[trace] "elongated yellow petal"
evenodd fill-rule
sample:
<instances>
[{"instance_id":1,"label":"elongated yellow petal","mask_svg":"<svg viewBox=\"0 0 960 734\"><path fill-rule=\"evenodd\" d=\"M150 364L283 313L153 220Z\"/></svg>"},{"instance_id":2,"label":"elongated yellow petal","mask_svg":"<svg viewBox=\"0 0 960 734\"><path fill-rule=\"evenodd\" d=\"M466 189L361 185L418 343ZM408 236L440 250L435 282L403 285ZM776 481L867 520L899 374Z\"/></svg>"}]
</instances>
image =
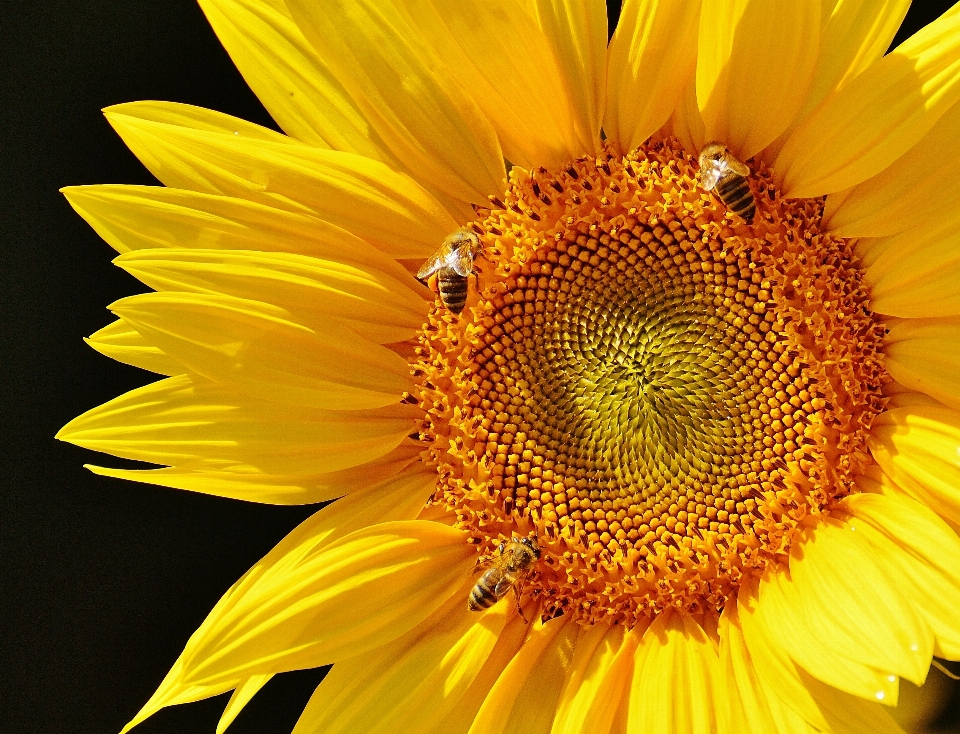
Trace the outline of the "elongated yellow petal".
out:
<instances>
[{"instance_id":1,"label":"elongated yellow petal","mask_svg":"<svg viewBox=\"0 0 960 734\"><path fill-rule=\"evenodd\" d=\"M914 227L922 232L927 228L935 228L944 220L944 214L957 210L955 204L960 198L960 183L956 174L960 164L960 152L955 143L960 136L960 105L953 105L915 145L880 173L853 187L836 207L828 197L824 218L828 230L842 237L875 237L896 234Z\"/></svg>"},{"instance_id":2,"label":"elongated yellow petal","mask_svg":"<svg viewBox=\"0 0 960 734\"><path fill-rule=\"evenodd\" d=\"M597 624L581 630L577 641L573 660L565 682L550 734L592 734L609 731L631 677L637 640L635 636L625 638L623 626Z\"/></svg>"},{"instance_id":3,"label":"elongated yellow petal","mask_svg":"<svg viewBox=\"0 0 960 734\"><path fill-rule=\"evenodd\" d=\"M533 622L527 641L503 672L487 696L469 730L470 734L501 734L525 732L532 734L549 734L565 675L571 663L577 635L577 625L568 623L564 617L557 617L545 623Z\"/></svg>"},{"instance_id":4,"label":"elongated yellow petal","mask_svg":"<svg viewBox=\"0 0 960 734\"><path fill-rule=\"evenodd\" d=\"M356 154L308 147L291 141L272 142L181 126L151 119L152 108L133 103L108 108L104 114L138 158L167 186L236 197L303 214L312 214L363 238L385 251L399 241L431 253L458 225L435 198L407 176L379 162Z\"/></svg>"},{"instance_id":5,"label":"elongated yellow petal","mask_svg":"<svg viewBox=\"0 0 960 734\"><path fill-rule=\"evenodd\" d=\"M170 376L184 374L189 371L183 365L164 353L160 348L151 344L127 322L119 319L83 340L97 351L120 362L163 375Z\"/></svg>"},{"instance_id":6,"label":"elongated yellow petal","mask_svg":"<svg viewBox=\"0 0 960 734\"><path fill-rule=\"evenodd\" d=\"M869 444L872 455L883 470L900 488L952 522L960 525L960 414L945 407L924 406L897 407L880 415L872 424Z\"/></svg>"},{"instance_id":7,"label":"elongated yellow petal","mask_svg":"<svg viewBox=\"0 0 960 734\"><path fill-rule=\"evenodd\" d=\"M356 153L393 164L393 157L385 148L347 93L317 56L290 16L282 0L200 0L201 8L237 67L266 109L288 135L311 145Z\"/></svg>"},{"instance_id":8,"label":"elongated yellow petal","mask_svg":"<svg viewBox=\"0 0 960 734\"><path fill-rule=\"evenodd\" d=\"M396 733L425 734L454 709L488 658L505 626L510 608L503 604L479 616L467 610L465 602L470 588L465 586L431 617L402 637L383 647L338 663L319 686L298 721L294 734L352 734L356 732L390 731Z\"/></svg>"},{"instance_id":9,"label":"elongated yellow petal","mask_svg":"<svg viewBox=\"0 0 960 734\"><path fill-rule=\"evenodd\" d=\"M707 142L705 126L698 105L696 95L696 79L694 75L689 80L676 105L669 120L664 127L665 131L675 136L692 156L696 157Z\"/></svg>"},{"instance_id":10,"label":"elongated yellow petal","mask_svg":"<svg viewBox=\"0 0 960 734\"><path fill-rule=\"evenodd\" d=\"M333 317L367 339L383 344L411 339L425 320L428 304L421 296L412 277L404 276L402 280L386 272L296 254L214 250L170 249L133 251L118 258L115 263L155 290L225 295L268 303L289 312L295 322L316 329L322 329Z\"/></svg>"},{"instance_id":11,"label":"elongated yellow petal","mask_svg":"<svg viewBox=\"0 0 960 734\"><path fill-rule=\"evenodd\" d=\"M708 734L718 729L718 716L722 692L719 687L719 661L717 644L692 617L677 615L668 611L657 616L644 633L636 653L627 724L628 734L642 734L653 731L671 732L682 731L692 734Z\"/></svg>"},{"instance_id":12,"label":"elongated yellow petal","mask_svg":"<svg viewBox=\"0 0 960 734\"><path fill-rule=\"evenodd\" d=\"M200 469L171 467L160 469L135 470L109 468L91 465L84 466L95 474L184 490L260 503L288 505L318 503L356 492L395 476L413 463L412 469L423 467L419 462L420 445L405 441L395 450L371 462L339 471L310 475L274 475L253 471L212 471ZM426 488L435 483L436 475L423 468L421 478Z\"/></svg>"},{"instance_id":13,"label":"elongated yellow petal","mask_svg":"<svg viewBox=\"0 0 960 734\"><path fill-rule=\"evenodd\" d=\"M895 320L890 323L884 350L885 364L892 377L906 387L927 394L954 409L960 409L960 316L934 319L915 319Z\"/></svg>"},{"instance_id":14,"label":"elongated yellow petal","mask_svg":"<svg viewBox=\"0 0 960 734\"><path fill-rule=\"evenodd\" d=\"M820 731L841 734L904 734L881 705L833 688L818 680L796 665L787 654L780 640L768 627L766 610L761 610L756 597L756 583L742 586L738 596L737 613L745 642L755 669L772 692L771 710L778 708L777 700ZM784 714L785 719L790 720L789 714Z\"/></svg>"},{"instance_id":15,"label":"elongated yellow petal","mask_svg":"<svg viewBox=\"0 0 960 734\"><path fill-rule=\"evenodd\" d=\"M109 307L153 343L198 374L255 397L288 404L340 410L375 408L398 403L404 391L412 387L407 362L393 351L362 338L347 327L332 321L312 329L294 322L288 311L262 302L228 296L171 292L143 294L119 300Z\"/></svg>"},{"instance_id":16,"label":"elongated yellow petal","mask_svg":"<svg viewBox=\"0 0 960 734\"><path fill-rule=\"evenodd\" d=\"M850 525L865 536L890 573L895 574L902 594L910 600L931 627L937 641L937 654L955 660L960 658L960 621L957 617L957 610L960 606L960 538L928 508L907 497L890 494L857 494L842 501L853 515Z\"/></svg>"},{"instance_id":17,"label":"elongated yellow petal","mask_svg":"<svg viewBox=\"0 0 960 734\"><path fill-rule=\"evenodd\" d=\"M781 648L802 668L821 681L853 695L896 706L898 690L898 679L893 669L894 660L888 666L885 660L883 669L876 667L878 655L874 652L870 658L875 664L866 664L843 653L855 648L856 642L849 640L849 632L830 625L821 625L817 613L825 605L810 597L807 586L799 587L782 573L772 573L764 579L759 588L759 610L772 641ZM823 588L817 591L832 601L838 601L837 589ZM846 613L853 605L841 597L839 603L848 605L837 612ZM863 563L855 566L858 571ZM829 618L836 619L832 613Z\"/></svg>"},{"instance_id":18,"label":"elongated yellow petal","mask_svg":"<svg viewBox=\"0 0 960 734\"><path fill-rule=\"evenodd\" d=\"M600 0L531 0L531 9L553 52L554 59L560 66L562 79L567 95L573 106L573 126L578 136L583 154L595 152L600 136L600 128L603 117L604 95L606 73L607 33L606 4Z\"/></svg>"},{"instance_id":19,"label":"elongated yellow petal","mask_svg":"<svg viewBox=\"0 0 960 734\"><path fill-rule=\"evenodd\" d=\"M956 6L860 74L822 104L786 141L776 161L776 174L781 180L784 194L794 197L811 197L839 191L860 183L884 170L920 140L960 97L960 13Z\"/></svg>"},{"instance_id":20,"label":"elongated yellow petal","mask_svg":"<svg viewBox=\"0 0 960 734\"><path fill-rule=\"evenodd\" d=\"M893 39L910 5L910 0L840 0L824 4L821 13L822 29L818 57L811 84L801 110L778 140L766 149L764 156L774 160L786 139L824 99L862 72L883 55Z\"/></svg>"},{"instance_id":21,"label":"elongated yellow petal","mask_svg":"<svg viewBox=\"0 0 960 734\"><path fill-rule=\"evenodd\" d=\"M217 725L216 734L223 734L239 713L256 694L273 676L272 674L251 676L238 686L234 691Z\"/></svg>"},{"instance_id":22,"label":"elongated yellow petal","mask_svg":"<svg viewBox=\"0 0 960 734\"><path fill-rule=\"evenodd\" d=\"M187 104L164 101L145 100L137 102L117 105L106 109L105 112L123 110L135 115L158 123L200 131L225 134L249 140L255 140L293 145L303 149L299 142L273 130L221 112Z\"/></svg>"},{"instance_id":23,"label":"elongated yellow petal","mask_svg":"<svg viewBox=\"0 0 960 734\"><path fill-rule=\"evenodd\" d=\"M365 463L391 452L412 430L416 413L401 406L362 411L336 411L287 405L257 399L205 380L184 375L173 377L131 391L70 421L56 436L62 440L124 458L195 469L219 471L257 471L269 474L305 474L333 472Z\"/></svg>"},{"instance_id":24,"label":"elongated yellow petal","mask_svg":"<svg viewBox=\"0 0 960 734\"><path fill-rule=\"evenodd\" d=\"M704 0L701 9L696 78L698 103L703 116L708 140L721 140L741 161L750 158L779 136L787 127L800 109L811 82L817 58L820 33L820 3L807 0Z\"/></svg>"},{"instance_id":25,"label":"elongated yellow petal","mask_svg":"<svg viewBox=\"0 0 960 734\"><path fill-rule=\"evenodd\" d=\"M623 5L619 22L609 47L607 70L607 92L603 126L608 139L625 152L639 146L669 118L695 69L700 5L699 0L677 3L666 0L627 0Z\"/></svg>"},{"instance_id":26,"label":"elongated yellow petal","mask_svg":"<svg viewBox=\"0 0 960 734\"><path fill-rule=\"evenodd\" d=\"M493 128L468 93L461 89L448 65L457 60L438 58L430 47L430 40L401 6L382 0L322 0L318 2L291 0L286 4L304 35L395 156L424 184L428 183L463 201L485 202L487 196L501 190L504 173L501 151Z\"/></svg>"},{"instance_id":27,"label":"elongated yellow petal","mask_svg":"<svg viewBox=\"0 0 960 734\"><path fill-rule=\"evenodd\" d=\"M858 250L866 266L865 279L870 289L871 307L879 313L906 318L960 316L960 207L952 207L928 226L916 227L889 237L858 240Z\"/></svg>"}]
</instances>

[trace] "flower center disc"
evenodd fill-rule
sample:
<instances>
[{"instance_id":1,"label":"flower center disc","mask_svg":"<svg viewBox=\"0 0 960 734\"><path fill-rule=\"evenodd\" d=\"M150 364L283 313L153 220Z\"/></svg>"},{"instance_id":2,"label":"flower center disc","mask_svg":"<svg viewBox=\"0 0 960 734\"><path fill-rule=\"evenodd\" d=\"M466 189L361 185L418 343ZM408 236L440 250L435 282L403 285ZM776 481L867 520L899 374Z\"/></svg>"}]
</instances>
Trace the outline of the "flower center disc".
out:
<instances>
[{"instance_id":1,"label":"flower center disc","mask_svg":"<svg viewBox=\"0 0 960 734\"><path fill-rule=\"evenodd\" d=\"M456 520L487 553L503 538L534 531L544 555L530 587L546 598L545 615L572 614L587 620L618 619L628 623L669 606L687 614L722 608L746 575L759 574L770 562L782 562L805 521L853 490L853 477L866 468L865 429L883 406L881 388L886 379L879 355L884 328L872 316L850 244L819 232L822 200L782 200L762 167L750 177L758 214L749 226L696 184L696 164L674 140L649 144L623 157L582 158L560 172L512 170L510 188L472 226L485 246L464 312L457 318L437 302L422 335L415 372L427 418L422 435L440 475L435 500L456 513Z\"/></svg>"}]
</instances>

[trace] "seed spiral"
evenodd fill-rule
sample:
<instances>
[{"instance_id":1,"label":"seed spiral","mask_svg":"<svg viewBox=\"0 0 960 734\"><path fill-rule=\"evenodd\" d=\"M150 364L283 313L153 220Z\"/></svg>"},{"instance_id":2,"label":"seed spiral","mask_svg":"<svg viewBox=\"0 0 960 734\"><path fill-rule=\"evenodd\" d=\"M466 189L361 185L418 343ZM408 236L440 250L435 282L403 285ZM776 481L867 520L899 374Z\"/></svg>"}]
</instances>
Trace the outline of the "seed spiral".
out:
<instances>
[{"instance_id":1,"label":"seed spiral","mask_svg":"<svg viewBox=\"0 0 960 734\"><path fill-rule=\"evenodd\" d=\"M691 615L722 607L743 581L784 558L814 517L855 489L854 478L867 467L866 429L883 406L882 325L873 316L851 244L820 232L821 200L782 200L762 164L751 179L757 201L757 218L748 226L696 185L696 162L676 141L665 139L618 157L612 152L576 161L561 172L512 170L510 188L472 223L485 248L462 318L435 307L423 331L414 372L427 418L421 431L439 478L435 499L486 553L510 533L536 532L544 557L530 585L544 598L544 615L570 614L587 621L612 618L627 623L669 607Z\"/></svg>"}]
</instances>

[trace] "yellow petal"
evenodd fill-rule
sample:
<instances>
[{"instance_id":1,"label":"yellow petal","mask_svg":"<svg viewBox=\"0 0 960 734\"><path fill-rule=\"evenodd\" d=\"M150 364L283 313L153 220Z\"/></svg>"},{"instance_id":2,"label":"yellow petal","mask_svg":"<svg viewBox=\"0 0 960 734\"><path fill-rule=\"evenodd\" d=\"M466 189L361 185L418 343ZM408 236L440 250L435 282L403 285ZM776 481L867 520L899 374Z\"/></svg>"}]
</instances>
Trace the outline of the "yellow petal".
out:
<instances>
[{"instance_id":1,"label":"yellow petal","mask_svg":"<svg viewBox=\"0 0 960 734\"><path fill-rule=\"evenodd\" d=\"M472 724L469 734L549 734L565 675L572 661L577 632L577 624L568 624L568 619L562 616L544 623L537 621L533 623L527 640L491 689Z\"/></svg>"},{"instance_id":2,"label":"yellow petal","mask_svg":"<svg viewBox=\"0 0 960 734\"><path fill-rule=\"evenodd\" d=\"M416 281L405 273L400 280L395 274L364 267L289 253L165 248L132 252L115 259L115 263L155 290L225 295L268 303L289 312L295 322L312 328L321 327L333 317L367 339L383 344L412 339L425 321L428 304L414 288Z\"/></svg>"},{"instance_id":3,"label":"yellow petal","mask_svg":"<svg viewBox=\"0 0 960 734\"><path fill-rule=\"evenodd\" d=\"M261 302L227 296L172 292L148 293L122 299L109 306L113 312L131 324L152 343L196 373L255 397L293 405L342 410L377 408L397 403L404 392L412 387L406 360L387 348L373 343L334 321L312 329L294 322L286 310Z\"/></svg>"},{"instance_id":4,"label":"yellow petal","mask_svg":"<svg viewBox=\"0 0 960 734\"><path fill-rule=\"evenodd\" d=\"M276 142L170 124L151 119L154 110L137 102L109 108L104 112L111 124L146 167L167 186L247 199L276 208L316 216L361 237L386 251L398 241L431 253L458 225L437 200L410 178L377 161L350 153L308 147L289 140Z\"/></svg>"},{"instance_id":5,"label":"yellow petal","mask_svg":"<svg viewBox=\"0 0 960 734\"><path fill-rule=\"evenodd\" d=\"M668 0L627 0L623 5L619 22L609 47L607 71L607 93L603 127L608 139L625 152L639 146L669 118L695 68L700 0L679 3Z\"/></svg>"},{"instance_id":6,"label":"yellow petal","mask_svg":"<svg viewBox=\"0 0 960 734\"><path fill-rule=\"evenodd\" d=\"M925 393L954 409L960 409L960 316L935 319L907 319L890 321L884 348L885 364L892 377L907 388Z\"/></svg>"},{"instance_id":7,"label":"yellow petal","mask_svg":"<svg viewBox=\"0 0 960 734\"><path fill-rule=\"evenodd\" d=\"M217 725L216 734L223 734L239 713L253 697L273 676L272 674L250 676L234 690Z\"/></svg>"},{"instance_id":8,"label":"yellow petal","mask_svg":"<svg viewBox=\"0 0 960 734\"><path fill-rule=\"evenodd\" d=\"M833 206L832 197L828 197L824 218L829 231L843 237L876 237L896 234L916 227L920 232L940 225L945 215L957 210L960 197L960 182L956 173L960 164L960 153L955 142L960 138L960 105L953 105L912 148L878 174L853 187L837 206Z\"/></svg>"},{"instance_id":9,"label":"yellow petal","mask_svg":"<svg viewBox=\"0 0 960 734\"><path fill-rule=\"evenodd\" d=\"M317 689L297 723L294 734L353 734L357 732L389 731L395 733L425 734L455 708L488 658L505 626L510 608L503 604L480 615L467 611L466 603L469 587L465 586L431 617L402 637L383 647L337 663Z\"/></svg>"},{"instance_id":10,"label":"yellow petal","mask_svg":"<svg viewBox=\"0 0 960 734\"><path fill-rule=\"evenodd\" d=\"M773 708L780 708L780 703L792 710L819 731L841 734L904 734L881 705L833 688L818 680L796 665L786 653L781 641L768 627L765 610L761 610L756 598L756 583L742 586L738 596L737 613L745 642L754 666L771 692L767 696ZM789 714L783 714L786 719L790 720Z\"/></svg>"},{"instance_id":11,"label":"yellow petal","mask_svg":"<svg viewBox=\"0 0 960 734\"><path fill-rule=\"evenodd\" d=\"M569 97L573 87L564 79L565 70L533 16L517 0L461 0L456 3L403 2L413 22L462 88L474 99L497 133L505 157L513 163L529 168L536 165L557 167L585 153L594 151L599 140L581 141L575 129L575 102Z\"/></svg>"},{"instance_id":12,"label":"yellow petal","mask_svg":"<svg viewBox=\"0 0 960 734\"><path fill-rule=\"evenodd\" d=\"M424 244L406 243L402 241L379 243L381 250L341 228L310 215L292 212L243 199L162 187L115 185L66 187L61 190L77 212L118 252L157 248L188 248L299 253L368 267L402 277L406 272L392 259L427 257L432 251Z\"/></svg>"},{"instance_id":13,"label":"yellow petal","mask_svg":"<svg viewBox=\"0 0 960 734\"><path fill-rule=\"evenodd\" d=\"M822 104L786 141L775 164L784 194L793 197L812 197L839 191L855 185L879 173L917 143L960 96L960 13L956 6L860 74Z\"/></svg>"},{"instance_id":14,"label":"yellow petal","mask_svg":"<svg viewBox=\"0 0 960 734\"><path fill-rule=\"evenodd\" d=\"M840 0L824 4L821 13L822 29L818 56L812 82L801 110L784 133L763 154L771 160L775 159L787 137L827 97L871 65L884 54L892 41L910 5L910 0Z\"/></svg>"},{"instance_id":15,"label":"yellow petal","mask_svg":"<svg viewBox=\"0 0 960 734\"><path fill-rule=\"evenodd\" d=\"M84 341L97 351L120 362L163 375L172 376L188 372L187 368L144 339L131 325L119 318L109 325L97 331Z\"/></svg>"},{"instance_id":16,"label":"yellow petal","mask_svg":"<svg viewBox=\"0 0 960 734\"><path fill-rule=\"evenodd\" d=\"M314 146L352 152L389 163L394 161L347 93L318 58L290 16L282 0L200 0L201 8L240 72L264 106L285 132L292 137Z\"/></svg>"},{"instance_id":17,"label":"yellow petal","mask_svg":"<svg viewBox=\"0 0 960 734\"><path fill-rule=\"evenodd\" d=\"M62 440L124 458L176 466L217 471L257 471L269 474L304 474L332 472L366 463L392 451L413 429L415 412L400 406L364 411L336 411L283 405L246 396L198 377L182 376L169 378L131 391L70 421L56 436Z\"/></svg>"},{"instance_id":18,"label":"yellow petal","mask_svg":"<svg viewBox=\"0 0 960 734\"><path fill-rule=\"evenodd\" d=\"M704 119L707 139L723 141L737 157L746 161L783 133L800 109L811 81L818 54L820 31L820 3L808 0L704 0L701 10L696 77L698 103Z\"/></svg>"},{"instance_id":19,"label":"yellow petal","mask_svg":"<svg viewBox=\"0 0 960 734\"><path fill-rule=\"evenodd\" d=\"M960 206L948 208L946 212L928 225L913 228L889 237L859 240L857 249L866 266L865 278L870 290L871 308L878 313L907 318L955 316L960 315Z\"/></svg>"},{"instance_id":20,"label":"yellow petal","mask_svg":"<svg viewBox=\"0 0 960 734\"><path fill-rule=\"evenodd\" d=\"M531 0L532 11L552 50L554 58L561 68L561 78L564 83L567 95L573 106L573 126L579 139L582 153L594 153L599 140L603 113L607 50L607 28L606 5L602 0Z\"/></svg>"},{"instance_id":21,"label":"yellow petal","mask_svg":"<svg viewBox=\"0 0 960 734\"><path fill-rule=\"evenodd\" d=\"M960 523L960 414L945 407L913 406L889 410L877 417L872 424L869 442L871 453L884 472L904 491L953 523Z\"/></svg>"},{"instance_id":22,"label":"yellow petal","mask_svg":"<svg viewBox=\"0 0 960 734\"><path fill-rule=\"evenodd\" d=\"M719 708L723 699L719 684L719 661L717 644L692 617L678 615L668 611L658 615L644 633L636 653L627 724L628 734L645 734L649 732L688 732L692 734L709 734L717 730Z\"/></svg>"},{"instance_id":23,"label":"yellow petal","mask_svg":"<svg viewBox=\"0 0 960 734\"><path fill-rule=\"evenodd\" d=\"M798 585L783 573L774 572L767 575L760 584L758 609L772 640L801 667L817 679L846 692L866 699L896 705L898 682L895 668L897 660L886 660L876 651L866 650L867 663L852 656L862 651L867 641L850 640L856 630L847 630L834 626L837 616L850 616L857 607L847 598L841 585L831 578L811 596L808 580ZM853 563L851 577L866 565L860 558L843 556ZM828 601L841 606L831 614L823 614ZM873 631L884 626L873 619L868 619L868 629ZM791 567L801 565L791 556ZM892 641L900 649L902 638ZM826 535L818 526L818 536ZM877 574L867 574L871 579Z\"/></svg>"},{"instance_id":24,"label":"yellow petal","mask_svg":"<svg viewBox=\"0 0 960 734\"><path fill-rule=\"evenodd\" d=\"M625 638L623 626L597 624L581 629L574 655L560 698L551 734L593 734L610 730L632 673L634 655L637 640L635 636Z\"/></svg>"},{"instance_id":25,"label":"yellow petal","mask_svg":"<svg viewBox=\"0 0 960 734\"><path fill-rule=\"evenodd\" d=\"M429 184L463 201L484 202L487 196L503 188L504 171L501 152L494 129L467 92L461 89L448 65L457 59L439 59L430 47L430 39L412 20L404 7L382 0L323 0L319 2L289 1L287 6L304 35L395 156L424 184Z\"/></svg>"},{"instance_id":26,"label":"yellow petal","mask_svg":"<svg viewBox=\"0 0 960 734\"><path fill-rule=\"evenodd\" d=\"M125 112L159 123L201 131L225 134L248 140L254 140L293 145L300 149L304 149L297 141L273 130L218 111L176 102L146 100L133 103L119 104L103 111Z\"/></svg>"},{"instance_id":27,"label":"yellow petal","mask_svg":"<svg viewBox=\"0 0 960 734\"><path fill-rule=\"evenodd\" d=\"M294 529L224 594L187 644L188 648L211 636L222 620L236 614L238 606L263 586L276 586L315 554L354 532L379 522L408 517L416 511L416 503L423 503L423 495L416 497L408 491L404 477L394 483L371 489L335 503L314 514ZM182 679L189 662L184 651L151 698L122 731L126 732L164 707L208 698L240 686L251 685L248 681L266 673L255 673L229 681L206 684L184 684Z\"/></svg>"},{"instance_id":28,"label":"yellow petal","mask_svg":"<svg viewBox=\"0 0 960 734\"><path fill-rule=\"evenodd\" d=\"M696 157L707 142L705 126L698 105L696 95L696 79L693 75L688 82L664 128L668 132L676 137L684 147L688 153Z\"/></svg>"},{"instance_id":29,"label":"yellow petal","mask_svg":"<svg viewBox=\"0 0 960 734\"><path fill-rule=\"evenodd\" d=\"M421 446L413 442L405 442L395 450L371 462L347 469L323 474L305 475L274 475L253 471L213 471L174 467L143 470L119 469L85 465L86 468L99 475L259 503L289 505L318 503L356 492L400 474L407 466L414 464L411 470L419 469L423 466L418 462ZM425 488L433 487L436 480L436 473L422 468L418 475Z\"/></svg>"},{"instance_id":30,"label":"yellow petal","mask_svg":"<svg viewBox=\"0 0 960 734\"><path fill-rule=\"evenodd\" d=\"M960 658L960 621L956 615L960 605L960 538L928 508L907 497L894 495L858 494L843 500L855 519L850 522L869 542L890 572L895 573L900 591L915 606L932 628L937 640L938 654L955 660Z\"/></svg>"}]
</instances>

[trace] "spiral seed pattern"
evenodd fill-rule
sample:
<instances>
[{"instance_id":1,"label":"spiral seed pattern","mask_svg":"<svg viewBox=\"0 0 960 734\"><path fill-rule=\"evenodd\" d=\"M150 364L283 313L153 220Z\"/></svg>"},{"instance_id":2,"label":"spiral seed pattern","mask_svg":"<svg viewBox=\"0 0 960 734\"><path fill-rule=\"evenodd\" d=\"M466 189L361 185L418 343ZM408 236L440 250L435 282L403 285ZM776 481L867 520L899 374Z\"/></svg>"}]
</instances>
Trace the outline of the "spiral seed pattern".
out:
<instances>
[{"instance_id":1,"label":"spiral seed pattern","mask_svg":"<svg viewBox=\"0 0 960 734\"><path fill-rule=\"evenodd\" d=\"M415 370L427 419L422 433L439 476L436 498L484 551L512 533L536 532L544 557L531 585L545 599L544 614L572 614L587 620L632 619L670 607L687 614L722 608L744 578L782 561L809 519L854 490L853 477L866 468L865 430L883 406L882 327L872 315L850 244L819 232L820 200L782 201L762 169L754 176L757 216L749 226L695 186L696 164L675 142L665 140L620 157L610 154L578 161L560 172L513 170L510 188L473 225L485 246L462 318L435 307L423 332Z\"/></svg>"}]
</instances>

